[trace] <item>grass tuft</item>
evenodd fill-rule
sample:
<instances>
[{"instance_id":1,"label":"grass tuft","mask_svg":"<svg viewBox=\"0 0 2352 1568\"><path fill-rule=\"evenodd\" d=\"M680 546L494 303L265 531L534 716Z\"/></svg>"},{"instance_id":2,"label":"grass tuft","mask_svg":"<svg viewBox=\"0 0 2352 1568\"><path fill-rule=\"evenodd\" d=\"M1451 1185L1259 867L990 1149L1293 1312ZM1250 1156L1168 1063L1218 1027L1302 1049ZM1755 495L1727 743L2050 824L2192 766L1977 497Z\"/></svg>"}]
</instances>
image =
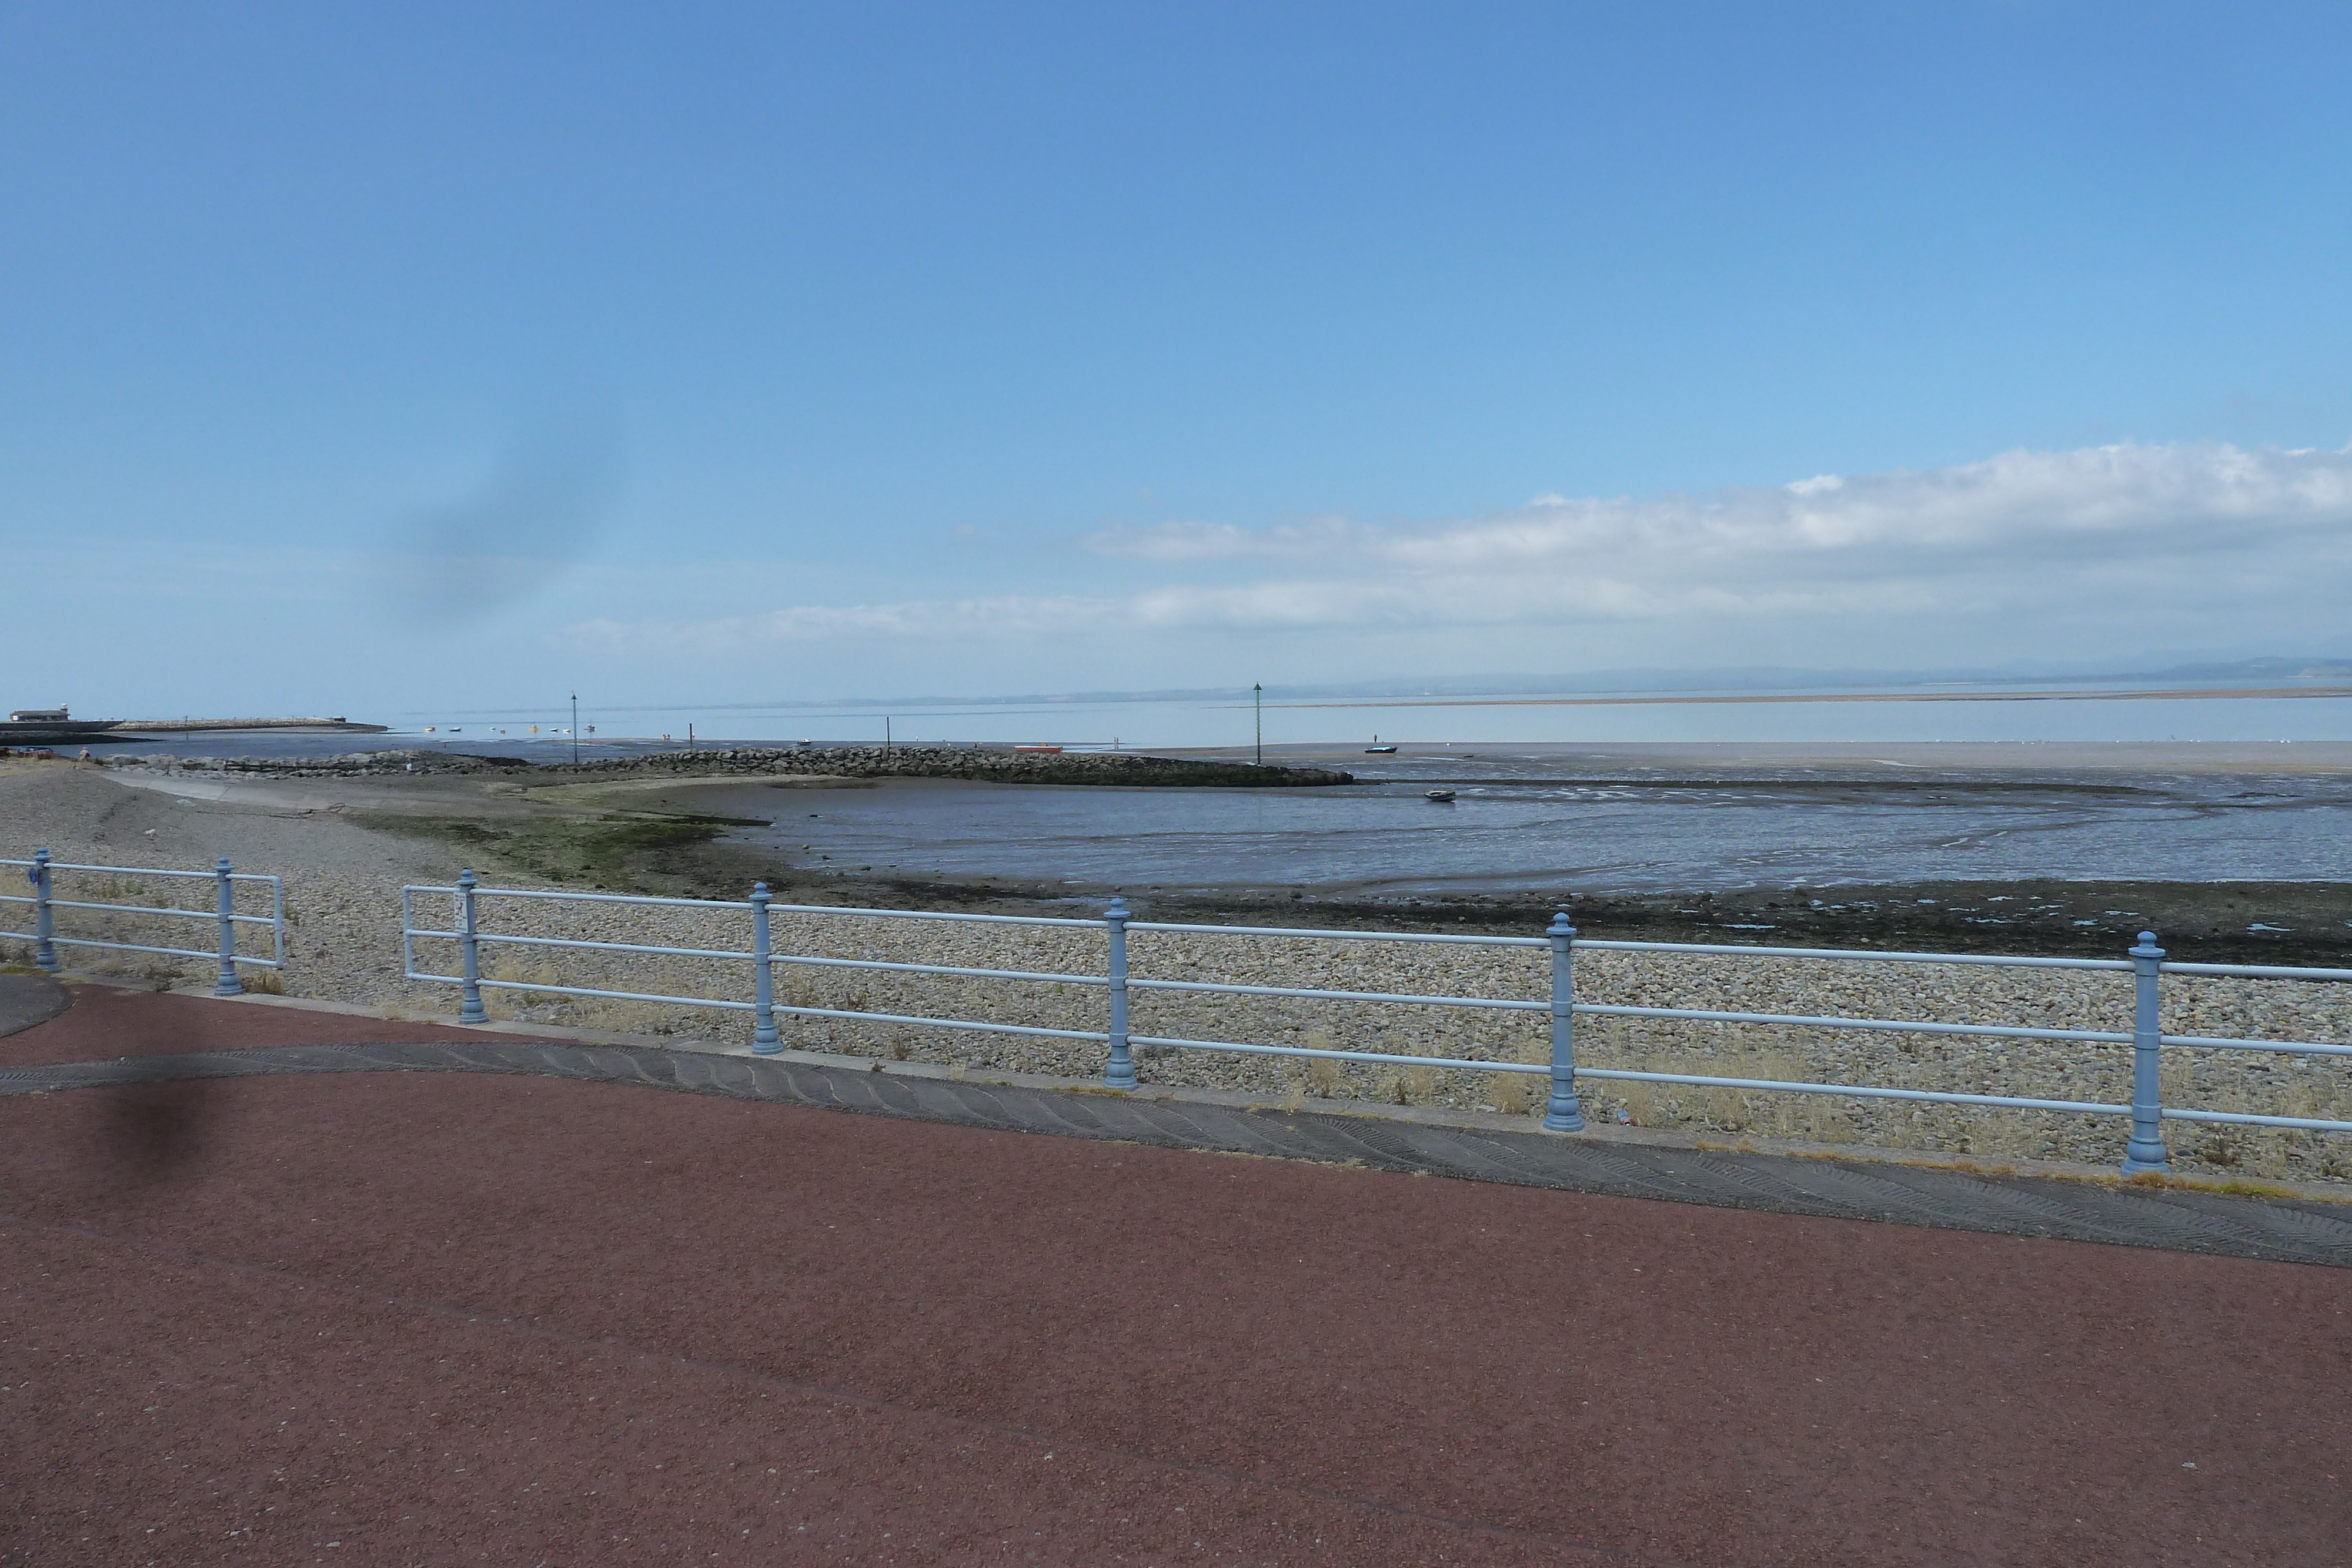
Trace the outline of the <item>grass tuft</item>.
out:
<instances>
[{"instance_id":1,"label":"grass tuft","mask_svg":"<svg viewBox=\"0 0 2352 1568\"><path fill-rule=\"evenodd\" d=\"M1531 1076L1517 1073L1493 1073L1490 1090L1490 1104L1496 1112L1508 1115L1528 1114L1538 1099L1538 1081Z\"/></svg>"}]
</instances>

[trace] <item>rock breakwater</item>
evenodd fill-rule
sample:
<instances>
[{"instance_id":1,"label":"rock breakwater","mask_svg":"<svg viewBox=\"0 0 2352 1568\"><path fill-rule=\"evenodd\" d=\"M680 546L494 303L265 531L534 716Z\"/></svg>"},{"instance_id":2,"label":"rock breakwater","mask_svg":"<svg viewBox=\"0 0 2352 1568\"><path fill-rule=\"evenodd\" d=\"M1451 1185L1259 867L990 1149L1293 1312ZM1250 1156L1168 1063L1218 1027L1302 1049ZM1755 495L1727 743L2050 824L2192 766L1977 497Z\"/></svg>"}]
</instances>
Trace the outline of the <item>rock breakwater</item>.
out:
<instances>
[{"instance_id":1,"label":"rock breakwater","mask_svg":"<svg viewBox=\"0 0 2352 1568\"><path fill-rule=\"evenodd\" d=\"M432 748L393 749L299 758L148 756L107 758L106 768L278 778L354 778L412 775L514 775L581 780L670 777L682 779L761 775L950 779L1012 783L1162 787L1285 788L1337 786L1356 782L1342 770L1166 758L1135 753L1033 753L985 747L806 747L701 749L572 763L540 764L518 758L476 756Z\"/></svg>"}]
</instances>

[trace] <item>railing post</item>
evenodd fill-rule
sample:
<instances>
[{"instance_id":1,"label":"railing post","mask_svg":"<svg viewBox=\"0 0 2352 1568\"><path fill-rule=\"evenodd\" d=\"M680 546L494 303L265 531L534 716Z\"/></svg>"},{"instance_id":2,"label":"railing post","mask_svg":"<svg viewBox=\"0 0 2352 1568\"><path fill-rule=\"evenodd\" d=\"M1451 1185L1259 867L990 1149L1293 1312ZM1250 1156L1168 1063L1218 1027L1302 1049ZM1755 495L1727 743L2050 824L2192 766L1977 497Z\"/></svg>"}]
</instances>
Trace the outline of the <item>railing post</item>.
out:
<instances>
[{"instance_id":1,"label":"railing post","mask_svg":"<svg viewBox=\"0 0 2352 1568\"><path fill-rule=\"evenodd\" d=\"M47 847L35 850L31 878L35 887L37 943L35 962L37 968L52 974L58 972L61 967L54 950L49 862L52 857Z\"/></svg>"},{"instance_id":2,"label":"railing post","mask_svg":"<svg viewBox=\"0 0 2352 1568\"><path fill-rule=\"evenodd\" d=\"M2125 1174L2165 1171L2169 1167L2162 1130L2160 1069L2161 1049L2159 1002L2160 965L2166 952L2156 945L2155 932L2144 931L2129 954L2135 967L2135 1015L2133 1046L2132 1130L2122 1168Z\"/></svg>"},{"instance_id":3,"label":"railing post","mask_svg":"<svg viewBox=\"0 0 2352 1568\"><path fill-rule=\"evenodd\" d=\"M458 1021L462 1024L488 1022L480 994L478 951L477 934L476 892L477 880L471 869L464 869L457 879L460 921L459 941L461 949L463 983L461 1009Z\"/></svg>"},{"instance_id":4,"label":"railing post","mask_svg":"<svg viewBox=\"0 0 2352 1568\"><path fill-rule=\"evenodd\" d=\"M770 909L772 895L764 881L756 883L750 899L752 906L752 951L755 988L753 1053L763 1055L779 1054L782 1048L774 1022L773 1009Z\"/></svg>"},{"instance_id":5,"label":"railing post","mask_svg":"<svg viewBox=\"0 0 2352 1568\"><path fill-rule=\"evenodd\" d=\"M1574 1082L1572 948L1576 932L1566 911L1559 911L1548 930L1551 947L1551 1088L1544 1122L1547 1131L1575 1132L1585 1128Z\"/></svg>"},{"instance_id":6,"label":"railing post","mask_svg":"<svg viewBox=\"0 0 2352 1568\"><path fill-rule=\"evenodd\" d=\"M224 857L217 860L215 868L218 921L219 971L214 995L222 998L244 995L244 990L235 967L236 936L234 919L234 889L231 861Z\"/></svg>"},{"instance_id":7,"label":"railing post","mask_svg":"<svg viewBox=\"0 0 2352 1568\"><path fill-rule=\"evenodd\" d=\"M1130 915L1122 899L1115 899L1105 914L1108 935L1109 1023L1108 1057L1105 1081L1108 1087L1117 1090L1133 1090L1139 1087L1129 1051L1127 933L1126 925Z\"/></svg>"}]
</instances>

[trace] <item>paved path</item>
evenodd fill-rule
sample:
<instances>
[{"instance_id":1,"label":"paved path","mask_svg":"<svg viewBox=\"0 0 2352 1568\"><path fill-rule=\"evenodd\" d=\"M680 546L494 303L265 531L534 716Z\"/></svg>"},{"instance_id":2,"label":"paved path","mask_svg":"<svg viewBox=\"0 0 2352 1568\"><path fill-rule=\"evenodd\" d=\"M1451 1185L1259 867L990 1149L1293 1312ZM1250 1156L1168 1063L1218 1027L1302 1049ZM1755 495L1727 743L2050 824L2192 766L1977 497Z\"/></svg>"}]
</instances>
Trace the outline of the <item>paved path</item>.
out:
<instances>
[{"instance_id":1,"label":"paved path","mask_svg":"<svg viewBox=\"0 0 2352 1568\"><path fill-rule=\"evenodd\" d=\"M476 1038L459 1040L302 1046L136 1057L110 1061L0 1069L0 1095L77 1087L267 1074L404 1071L518 1073L626 1084L984 1128L1362 1166L1383 1170L1725 1207L2352 1267L2352 1204L2284 1201L2171 1189L1976 1175L1948 1169L1578 1141L1535 1133L1489 1132L1367 1117L1254 1112L1211 1104L1031 1089L685 1051Z\"/></svg>"},{"instance_id":2,"label":"paved path","mask_svg":"<svg viewBox=\"0 0 2352 1568\"><path fill-rule=\"evenodd\" d=\"M499 1039L481 1030L329 1012L259 1000L222 1000L202 996L83 982L68 982L59 989L69 1007L16 1031L0 1030L0 1067L334 1040L338 1042Z\"/></svg>"},{"instance_id":3,"label":"paved path","mask_svg":"<svg viewBox=\"0 0 2352 1568\"><path fill-rule=\"evenodd\" d=\"M41 974L0 974L0 1037L7 1037L64 1012L70 1000L69 992L57 981Z\"/></svg>"},{"instance_id":4,"label":"paved path","mask_svg":"<svg viewBox=\"0 0 2352 1568\"><path fill-rule=\"evenodd\" d=\"M1647 1564L2336 1565L2352 1527L2352 1270L2234 1257L1736 1207L1488 1180L1432 1179L1436 1144L1391 1145L1403 1125L1175 1107L731 1059L542 1045L192 998L110 998L81 990L73 1011L10 1038L0 1140L0 1563L887 1563ZM1632 1163L1641 1183L1729 1181L1745 1158L1648 1151ZM1310 1160L1198 1153L1297 1134ZM278 1046L173 1051L167 1035L219 1045L246 1019ZM1538 1157L1481 1136L1444 1158ZM1108 1119L1147 1109L1181 1122L1118 1128ZM107 1061L60 1066L43 1040ZM1050 1113L1071 1136L1013 1132ZM1770 1202L1825 1202L1801 1181Z\"/></svg>"}]
</instances>

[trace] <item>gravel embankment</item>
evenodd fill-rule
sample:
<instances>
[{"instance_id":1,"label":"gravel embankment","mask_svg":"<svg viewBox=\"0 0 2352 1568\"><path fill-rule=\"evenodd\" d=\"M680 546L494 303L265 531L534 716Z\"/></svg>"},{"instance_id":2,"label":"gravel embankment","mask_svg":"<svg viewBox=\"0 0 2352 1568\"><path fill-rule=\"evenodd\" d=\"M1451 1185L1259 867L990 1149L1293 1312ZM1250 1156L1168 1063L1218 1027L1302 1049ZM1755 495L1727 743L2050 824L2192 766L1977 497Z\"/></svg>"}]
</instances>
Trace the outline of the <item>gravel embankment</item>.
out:
<instances>
[{"instance_id":1,"label":"gravel embankment","mask_svg":"<svg viewBox=\"0 0 2352 1568\"><path fill-rule=\"evenodd\" d=\"M446 1019L455 1014L455 988L402 978L398 913L403 882L448 883L455 854L317 815L286 816L129 789L89 790L55 771L42 779L0 774L13 854L44 841L62 859L205 868L216 853L287 878L288 992ZM1577 961L1579 999L1627 1005L2128 1030L2128 975L1585 951ZM2119 1103L2128 1099L2128 1050L2119 1046L1590 1018L1578 1025L1583 1065ZM1588 1080L1586 1114L1652 1126L2007 1158L2119 1160L2125 1127L2117 1119ZM1135 977L1540 1000L1549 995L1544 950L1135 932L1129 944ZM1133 995L1135 1033L1532 1062L1548 1059L1546 1014L1146 991ZM1094 976L1106 962L1102 930L778 913L778 953ZM1146 1055L1138 1069L1148 1082L1536 1113L1545 1081L1529 1075L1291 1061L1188 1051ZM1106 1026L1103 987L789 966L779 968L779 1002L1097 1030ZM2221 1110L2352 1119L2352 1060L2178 1050L2167 1052L2167 1103ZM2168 978L2164 1028L2172 1032L2352 1043L2352 984ZM787 1042L805 1049L1077 1076L1101 1071L1099 1043L811 1018L782 1018ZM749 949L749 911L484 899L484 931L733 951ZM484 957L489 977L748 1001L749 965L727 960L490 946ZM2352 1135L2173 1125L2168 1135L2184 1170L2352 1182ZM747 1039L747 1012L489 991L492 1013L522 1020L697 1039ZM154 940L155 921L63 912L59 930ZM84 876L80 895L140 902L150 890L130 881ZM207 967L121 955L122 971L194 977ZM450 928L450 899L419 895L418 925ZM421 967L454 973L454 943L422 939ZM181 920L175 940L205 946L210 927ZM74 959L94 971L110 956Z\"/></svg>"}]
</instances>

